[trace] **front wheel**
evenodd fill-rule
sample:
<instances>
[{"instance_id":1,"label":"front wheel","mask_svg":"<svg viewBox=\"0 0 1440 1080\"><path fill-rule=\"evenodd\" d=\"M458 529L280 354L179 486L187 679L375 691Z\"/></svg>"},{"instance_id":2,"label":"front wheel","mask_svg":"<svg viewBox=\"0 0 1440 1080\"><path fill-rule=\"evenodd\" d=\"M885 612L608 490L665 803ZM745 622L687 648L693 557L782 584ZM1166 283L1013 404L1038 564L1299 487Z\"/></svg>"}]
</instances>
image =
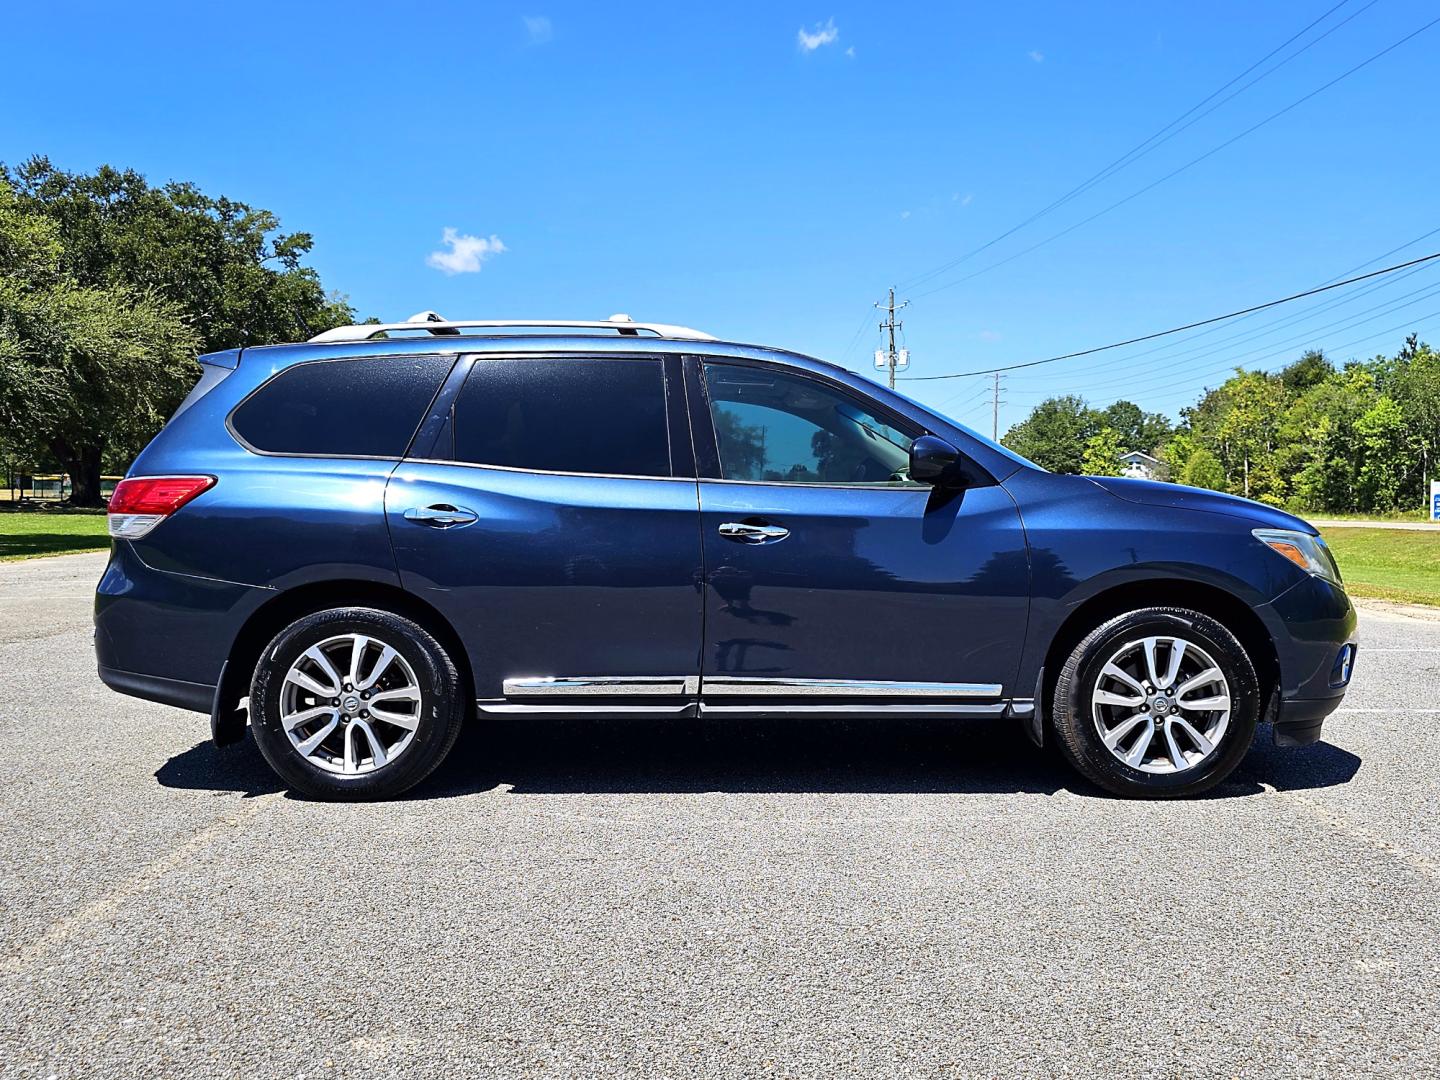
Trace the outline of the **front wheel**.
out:
<instances>
[{"instance_id":1,"label":"front wheel","mask_svg":"<svg viewBox=\"0 0 1440 1080\"><path fill-rule=\"evenodd\" d=\"M359 607L326 610L301 618L277 635L266 647L256 667L250 695L251 721L257 744L269 764L290 787L315 797L342 800L368 800L394 797L420 782L438 766L456 741L463 713L458 672L440 644L418 624L386 611Z\"/></svg>"},{"instance_id":2,"label":"front wheel","mask_svg":"<svg viewBox=\"0 0 1440 1080\"><path fill-rule=\"evenodd\" d=\"M1063 754L1078 771L1104 789L1123 796L1157 798L1193 795L1215 786L1235 769L1251 745L1259 716L1259 687L1253 663L1234 635L1215 619L1189 609L1153 607L1130 612L1104 622L1077 645L1063 666L1054 689L1053 719Z\"/></svg>"}]
</instances>

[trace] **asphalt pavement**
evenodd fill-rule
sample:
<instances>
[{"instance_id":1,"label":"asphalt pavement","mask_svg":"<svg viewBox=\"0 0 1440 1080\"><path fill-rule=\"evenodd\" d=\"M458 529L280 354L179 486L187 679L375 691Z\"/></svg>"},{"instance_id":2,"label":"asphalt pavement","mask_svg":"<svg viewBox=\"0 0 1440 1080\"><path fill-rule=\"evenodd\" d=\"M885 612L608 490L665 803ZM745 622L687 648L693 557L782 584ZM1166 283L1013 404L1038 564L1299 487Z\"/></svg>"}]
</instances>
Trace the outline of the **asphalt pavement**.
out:
<instances>
[{"instance_id":1,"label":"asphalt pavement","mask_svg":"<svg viewBox=\"0 0 1440 1080\"><path fill-rule=\"evenodd\" d=\"M1208 799L1163 803L1122 802L1091 789L1005 722L512 721L467 731L446 765L407 799L380 805L322 805L285 795L249 741L221 752L210 745L205 717L112 694L95 678L88 605L105 557L91 554L0 565L0 1077L869 1076L1335 1077L1436 1075L1440 1050L1440 623L1367 609L1354 688L1319 745L1292 752L1257 743L1236 776Z\"/></svg>"}]
</instances>

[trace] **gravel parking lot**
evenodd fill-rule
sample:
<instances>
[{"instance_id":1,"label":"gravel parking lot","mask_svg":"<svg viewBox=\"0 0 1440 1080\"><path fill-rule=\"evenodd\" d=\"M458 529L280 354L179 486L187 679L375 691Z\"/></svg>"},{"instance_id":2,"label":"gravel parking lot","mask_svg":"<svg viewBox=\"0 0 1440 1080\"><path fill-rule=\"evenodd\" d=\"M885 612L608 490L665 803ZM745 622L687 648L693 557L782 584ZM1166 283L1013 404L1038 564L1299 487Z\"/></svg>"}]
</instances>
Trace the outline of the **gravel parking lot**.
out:
<instances>
[{"instance_id":1,"label":"gravel parking lot","mask_svg":"<svg viewBox=\"0 0 1440 1080\"><path fill-rule=\"evenodd\" d=\"M401 803L315 805L283 794L251 744L215 751L203 717L115 695L96 680L90 641L90 594L105 557L82 555L0 566L0 994L0 1074L7 1077L804 1075L1413 1076L1440 1068L1440 623L1366 610L1355 687L1319 746L1283 752L1258 744L1235 779L1204 801L1136 804L1103 797L997 722L512 722L469 731L439 774Z\"/></svg>"}]
</instances>

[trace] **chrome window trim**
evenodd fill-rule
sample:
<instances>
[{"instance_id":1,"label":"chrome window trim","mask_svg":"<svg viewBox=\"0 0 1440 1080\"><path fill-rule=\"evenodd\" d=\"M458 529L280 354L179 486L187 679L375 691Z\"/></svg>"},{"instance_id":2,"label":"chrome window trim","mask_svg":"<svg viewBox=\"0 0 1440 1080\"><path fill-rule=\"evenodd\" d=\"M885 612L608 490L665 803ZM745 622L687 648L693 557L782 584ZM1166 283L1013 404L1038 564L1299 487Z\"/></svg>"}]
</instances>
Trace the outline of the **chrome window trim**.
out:
<instances>
[{"instance_id":1,"label":"chrome window trim","mask_svg":"<svg viewBox=\"0 0 1440 1080\"><path fill-rule=\"evenodd\" d=\"M740 696L906 697L929 698L995 698L1001 695L1003 688L1000 684L913 682L873 680L818 679L729 676L707 676L701 680L701 693L707 695Z\"/></svg>"},{"instance_id":2,"label":"chrome window trim","mask_svg":"<svg viewBox=\"0 0 1440 1080\"><path fill-rule=\"evenodd\" d=\"M731 484L757 486L771 486L789 488L817 488L859 490L888 490L905 492L930 491L934 486L920 482L892 483L886 482L868 483L834 483L728 479L701 477L700 483Z\"/></svg>"}]
</instances>

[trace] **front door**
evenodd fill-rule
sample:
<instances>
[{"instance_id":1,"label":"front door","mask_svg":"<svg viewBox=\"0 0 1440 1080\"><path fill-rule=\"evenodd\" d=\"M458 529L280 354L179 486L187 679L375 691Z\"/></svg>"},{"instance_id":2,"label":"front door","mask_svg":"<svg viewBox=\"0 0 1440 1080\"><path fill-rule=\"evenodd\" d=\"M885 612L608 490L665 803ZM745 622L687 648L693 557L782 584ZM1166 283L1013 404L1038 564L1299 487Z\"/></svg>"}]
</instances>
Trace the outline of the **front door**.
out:
<instances>
[{"instance_id":1,"label":"front door","mask_svg":"<svg viewBox=\"0 0 1440 1080\"><path fill-rule=\"evenodd\" d=\"M386 490L387 518L404 586L441 611L460 634L475 673L477 697L492 711L548 710L561 699L591 704L595 711L682 711L694 697L702 627L696 485L690 464L688 437L673 440L685 453L672 462L673 415L682 425L678 364L654 356L475 357L433 443L397 468Z\"/></svg>"},{"instance_id":2,"label":"front door","mask_svg":"<svg viewBox=\"0 0 1440 1080\"><path fill-rule=\"evenodd\" d=\"M972 702L978 712L997 710L999 699L1022 694L1013 687L1026 625L1029 583L1027 552L1017 508L999 484L946 493L907 479L909 444L923 432L838 383L757 362L691 361L690 384L699 441L708 414L717 446L718 475L700 480L701 529L707 573L705 652L702 685L707 708L753 709L765 701L818 712L837 697L938 711Z\"/></svg>"}]
</instances>

